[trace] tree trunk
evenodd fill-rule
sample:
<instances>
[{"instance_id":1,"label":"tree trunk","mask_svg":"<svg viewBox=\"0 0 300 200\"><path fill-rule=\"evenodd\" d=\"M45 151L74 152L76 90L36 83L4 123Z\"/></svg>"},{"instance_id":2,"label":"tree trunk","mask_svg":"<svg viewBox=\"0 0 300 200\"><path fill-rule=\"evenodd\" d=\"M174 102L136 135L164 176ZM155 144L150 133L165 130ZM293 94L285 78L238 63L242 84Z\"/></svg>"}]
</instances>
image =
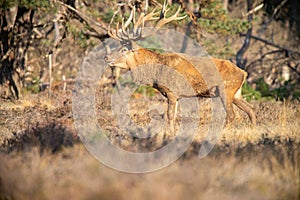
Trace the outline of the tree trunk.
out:
<instances>
[{"instance_id":1,"label":"tree trunk","mask_svg":"<svg viewBox=\"0 0 300 200\"><path fill-rule=\"evenodd\" d=\"M30 10L26 8L18 7L13 8L15 9L6 10L3 12L1 12L1 27L0 32L1 35L0 54L1 59L0 64L0 97L8 98L13 99L18 99L20 95L20 90L22 86L23 75L25 63L25 57L31 40L32 26L32 19L34 11Z\"/></svg>"},{"instance_id":2,"label":"tree trunk","mask_svg":"<svg viewBox=\"0 0 300 200\"><path fill-rule=\"evenodd\" d=\"M252 31L252 27L251 25L246 34L246 36L244 42L241 48L237 53L236 58L237 66L241 68L241 69L245 69L246 61L247 63L246 59L243 59L243 56L247 49L249 48L250 42ZM253 1L251 0L247 0L247 12L251 11L252 9ZM249 14L248 17L248 23L251 23L252 19L252 14Z\"/></svg>"},{"instance_id":3,"label":"tree trunk","mask_svg":"<svg viewBox=\"0 0 300 200\"><path fill-rule=\"evenodd\" d=\"M226 10L227 12L229 0L223 0L223 6L224 10Z\"/></svg>"}]
</instances>

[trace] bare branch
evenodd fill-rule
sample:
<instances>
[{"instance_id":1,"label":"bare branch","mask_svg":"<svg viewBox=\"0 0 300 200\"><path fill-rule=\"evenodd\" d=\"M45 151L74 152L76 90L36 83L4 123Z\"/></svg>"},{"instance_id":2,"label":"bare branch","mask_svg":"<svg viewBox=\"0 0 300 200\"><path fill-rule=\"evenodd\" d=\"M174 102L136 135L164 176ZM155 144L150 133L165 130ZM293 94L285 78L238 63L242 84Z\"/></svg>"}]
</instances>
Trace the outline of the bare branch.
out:
<instances>
[{"instance_id":1,"label":"bare branch","mask_svg":"<svg viewBox=\"0 0 300 200\"><path fill-rule=\"evenodd\" d=\"M273 15L272 13L272 18L274 18L274 17L281 8L282 7L283 7L285 3L287 3L288 0L283 0L274 10Z\"/></svg>"},{"instance_id":2,"label":"bare branch","mask_svg":"<svg viewBox=\"0 0 300 200\"><path fill-rule=\"evenodd\" d=\"M256 36L250 35L250 37L256 40L264 43L270 46L273 46L274 47L285 51L289 54L296 54L300 56L300 52L293 50L290 49L286 47L276 44L273 43L269 41ZM242 36L247 36L244 34L239 34Z\"/></svg>"},{"instance_id":3,"label":"bare branch","mask_svg":"<svg viewBox=\"0 0 300 200\"><path fill-rule=\"evenodd\" d=\"M263 8L264 4L265 3L262 3L260 4L245 14L243 14L243 17L246 17L253 14L259 10Z\"/></svg>"},{"instance_id":4,"label":"bare branch","mask_svg":"<svg viewBox=\"0 0 300 200\"><path fill-rule=\"evenodd\" d=\"M83 13L71 6L64 3L60 1L56 1L60 4L72 11L81 19L90 26L93 30L94 31L100 36L102 36L106 34L107 30L107 28L105 24L101 24L91 18L87 16Z\"/></svg>"},{"instance_id":5,"label":"bare branch","mask_svg":"<svg viewBox=\"0 0 300 200\"><path fill-rule=\"evenodd\" d=\"M289 68L299 76L300 76L300 71L297 70L297 69L300 64L300 63L298 63L294 66L293 67L289 61L287 64L287 65Z\"/></svg>"}]
</instances>

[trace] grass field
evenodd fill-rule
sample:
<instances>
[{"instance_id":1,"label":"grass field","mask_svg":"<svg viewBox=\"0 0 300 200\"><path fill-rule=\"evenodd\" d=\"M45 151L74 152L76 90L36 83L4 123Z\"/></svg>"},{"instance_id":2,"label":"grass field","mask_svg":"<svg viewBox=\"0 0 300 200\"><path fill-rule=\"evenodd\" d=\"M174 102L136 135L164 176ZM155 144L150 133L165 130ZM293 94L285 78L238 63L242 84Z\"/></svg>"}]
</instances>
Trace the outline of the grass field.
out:
<instances>
[{"instance_id":1,"label":"grass field","mask_svg":"<svg viewBox=\"0 0 300 200\"><path fill-rule=\"evenodd\" d=\"M300 109L299 102L279 102L275 101L263 102L253 102L258 121L257 127L250 127L247 117L242 113L236 110L238 117L231 125L224 128L220 137L212 152L203 159L199 159L197 155L204 137L203 132L200 128L191 146L182 157L168 167L155 172L143 174L130 174L116 171L98 162L85 148L81 143L79 139L73 123L71 95L67 93L53 93L51 98L47 98L45 94L28 95L25 99L13 103L5 101L0 101L0 161L0 199L164 199L296 199L300 199ZM100 125L114 125L114 121L109 114L107 101L100 97L97 106L97 111L104 111L97 116ZM135 150L145 151L150 146L143 143L134 144L134 140L124 139L119 145L130 150L130 145L136 145ZM139 116L139 109L132 106L132 111L138 113L132 117L145 123L147 117ZM116 130L111 130L110 139L116 137ZM140 98L136 98L138 108ZM151 141L154 146L155 142Z\"/></svg>"}]
</instances>

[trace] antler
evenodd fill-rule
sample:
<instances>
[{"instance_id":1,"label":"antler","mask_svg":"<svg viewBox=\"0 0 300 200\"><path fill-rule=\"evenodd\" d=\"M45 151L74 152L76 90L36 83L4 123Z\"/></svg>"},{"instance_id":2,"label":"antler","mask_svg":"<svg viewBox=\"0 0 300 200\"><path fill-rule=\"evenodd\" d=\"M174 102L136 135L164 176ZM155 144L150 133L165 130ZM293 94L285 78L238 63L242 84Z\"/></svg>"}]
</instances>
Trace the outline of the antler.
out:
<instances>
[{"instance_id":1,"label":"antler","mask_svg":"<svg viewBox=\"0 0 300 200\"><path fill-rule=\"evenodd\" d=\"M124 22L124 16L122 19L122 25L121 30L119 30L119 23L117 23L115 30L111 29L111 25L115 16L120 10L120 7L114 14L108 28L108 35L112 38L121 41L135 40L148 37L152 35L158 31L162 26L173 21L176 21L184 19L187 15L182 16L178 16L179 13L181 9L181 5L178 9L175 14L167 18L166 16L169 10L170 10L167 6L167 1L165 0L163 5L159 5L162 7L161 11L156 11L156 8L151 11L150 13L146 14L145 14L147 10L146 8L140 15L136 21L135 18L136 10L135 6L131 6L132 8L129 18L127 19L125 23ZM158 21L153 30L150 34L146 35L143 35L143 30L146 21L151 21L153 20L158 20ZM127 30L128 26L132 23L133 25L132 36L129 35L129 31ZM120 35L120 31L122 32L122 35Z\"/></svg>"},{"instance_id":2,"label":"antler","mask_svg":"<svg viewBox=\"0 0 300 200\"><path fill-rule=\"evenodd\" d=\"M111 29L111 25L115 17L119 12L120 11L120 7L119 8L113 15L112 18L108 27L108 34L110 37L119 41L123 41L124 39L123 37L119 35L119 23L117 23L116 28L115 30ZM126 33L126 29L130 24L134 17L135 12L135 8L134 6L129 17L125 23L124 25L124 16L122 19L122 33L129 38L128 34ZM124 4L120 4L120 6L123 5Z\"/></svg>"},{"instance_id":3,"label":"antler","mask_svg":"<svg viewBox=\"0 0 300 200\"><path fill-rule=\"evenodd\" d=\"M141 29L142 28L143 28L146 21L156 20L160 18L158 17L154 17L159 14L159 12L155 12L156 10L157 9L153 9L149 14L145 15L145 13L142 13L137 21L137 22L134 23L134 32L136 32L136 31L139 27L140 26L142 25Z\"/></svg>"},{"instance_id":4,"label":"antler","mask_svg":"<svg viewBox=\"0 0 300 200\"><path fill-rule=\"evenodd\" d=\"M172 21L176 21L181 20L187 17L187 15L186 15L179 17L178 15L180 11L181 7L180 5L178 8L178 9L175 14L171 16L168 18L166 18L167 12L171 9L167 9L164 4L163 10L162 8L161 18L157 24L156 24L155 28L156 32L158 30L164 25Z\"/></svg>"},{"instance_id":5,"label":"antler","mask_svg":"<svg viewBox=\"0 0 300 200\"><path fill-rule=\"evenodd\" d=\"M170 9L171 8L167 8L167 4L166 0L164 2L164 6L163 4L162 9L159 16L159 20L155 26L154 29L151 29L152 32L150 34L146 35L142 35L142 33L141 32L140 38L146 38L154 34L164 25L173 21L176 21L181 20L187 17L187 15L181 16L182 17L178 16L178 15L181 9L181 7L180 5L174 15L171 16L167 18L167 14Z\"/></svg>"}]
</instances>

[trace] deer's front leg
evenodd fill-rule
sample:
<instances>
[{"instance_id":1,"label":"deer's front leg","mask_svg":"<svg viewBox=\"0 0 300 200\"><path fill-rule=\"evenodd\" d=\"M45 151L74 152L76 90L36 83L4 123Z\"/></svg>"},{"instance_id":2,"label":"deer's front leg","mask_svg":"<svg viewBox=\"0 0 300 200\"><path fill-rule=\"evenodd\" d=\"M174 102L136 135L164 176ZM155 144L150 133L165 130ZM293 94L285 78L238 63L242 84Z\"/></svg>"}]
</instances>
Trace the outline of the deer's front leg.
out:
<instances>
[{"instance_id":1,"label":"deer's front leg","mask_svg":"<svg viewBox=\"0 0 300 200\"><path fill-rule=\"evenodd\" d=\"M169 95L167 96L168 100L168 109L167 113L168 119L168 125L170 130L174 133L175 133L175 122L177 113L178 99L175 95Z\"/></svg>"}]
</instances>

